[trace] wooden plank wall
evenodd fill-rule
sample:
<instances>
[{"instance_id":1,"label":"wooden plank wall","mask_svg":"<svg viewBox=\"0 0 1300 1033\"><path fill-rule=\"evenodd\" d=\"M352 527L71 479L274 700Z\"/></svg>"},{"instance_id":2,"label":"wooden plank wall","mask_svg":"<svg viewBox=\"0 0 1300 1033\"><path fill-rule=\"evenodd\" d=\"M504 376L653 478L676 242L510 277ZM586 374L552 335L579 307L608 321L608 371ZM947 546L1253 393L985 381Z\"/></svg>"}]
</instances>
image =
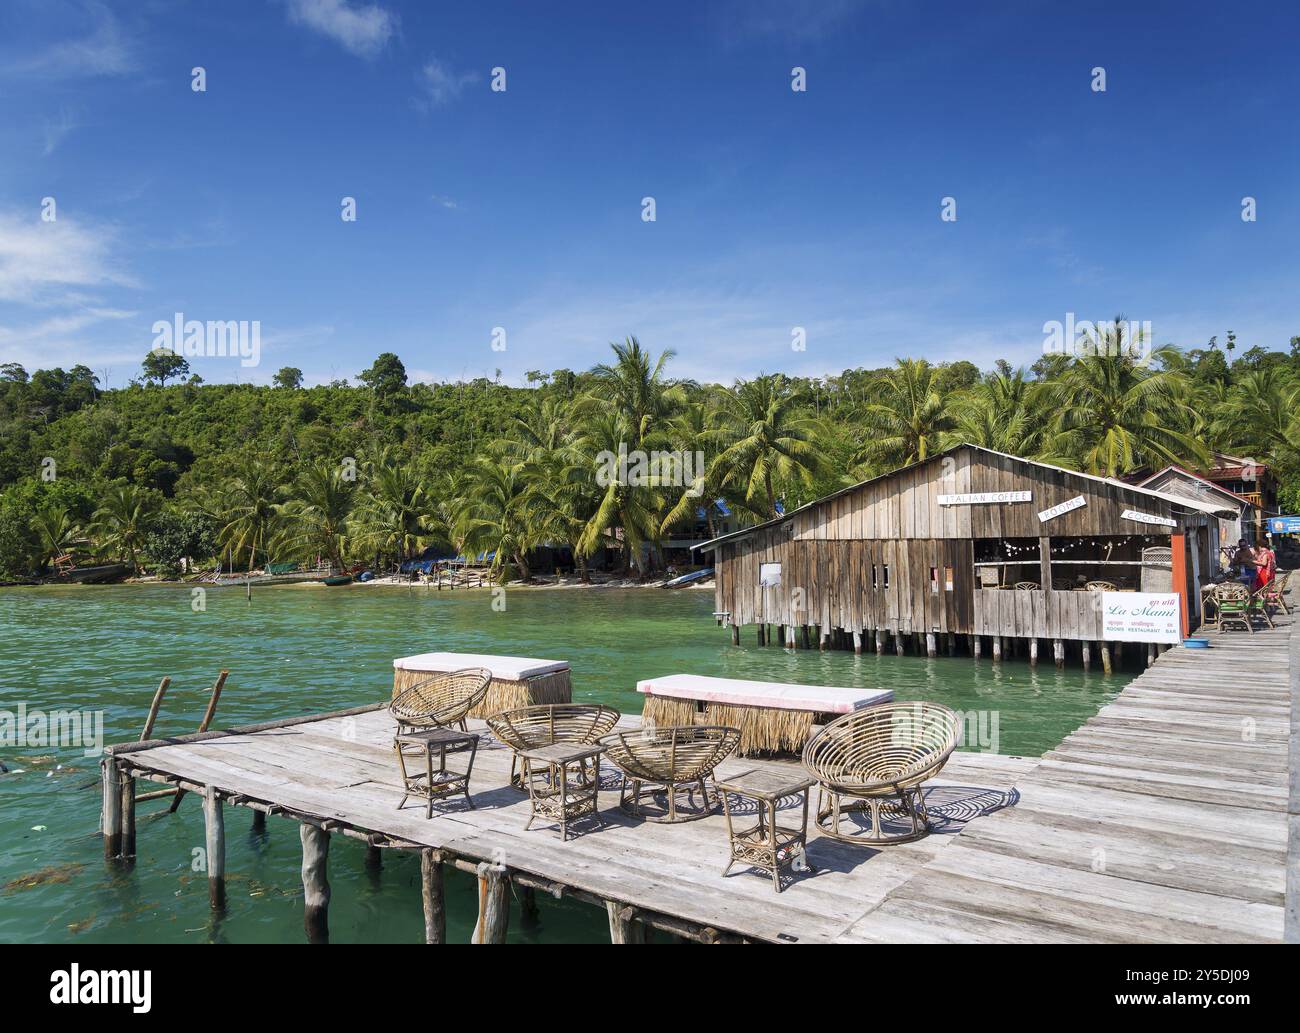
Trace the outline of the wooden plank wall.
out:
<instances>
[{"instance_id":1,"label":"wooden plank wall","mask_svg":"<svg viewBox=\"0 0 1300 1033\"><path fill-rule=\"evenodd\" d=\"M887 630L893 633L943 632L1084 640L1100 639L1098 599L1088 592L1010 592L979 589L974 568L974 540L1160 533L1164 527L1120 519L1125 508L1170 518L1172 505L1122 486L966 447L830 498L779 523L720 545L714 553L717 610L729 612L729 624L817 625L849 631ZM1030 502L939 506L939 494L1031 491ZM782 564L782 585L764 590L759 585L761 563ZM1087 504L1043 523L1037 513L1082 495ZM953 590L947 590L947 568L951 568Z\"/></svg>"}]
</instances>

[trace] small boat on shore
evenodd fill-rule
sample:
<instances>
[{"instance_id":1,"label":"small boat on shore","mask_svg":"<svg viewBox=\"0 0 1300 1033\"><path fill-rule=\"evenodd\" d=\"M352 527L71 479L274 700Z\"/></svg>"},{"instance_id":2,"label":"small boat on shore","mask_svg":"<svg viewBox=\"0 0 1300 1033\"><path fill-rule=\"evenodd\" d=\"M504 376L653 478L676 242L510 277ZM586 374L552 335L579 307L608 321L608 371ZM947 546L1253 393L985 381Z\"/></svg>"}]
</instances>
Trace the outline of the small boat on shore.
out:
<instances>
[{"instance_id":1,"label":"small boat on shore","mask_svg":"<svg viewBox=\"0 0 1300 1033\"><path fill-rule=\"evenodd\" d=\"M60 574L54 583L74 583L87 584L100 583L124 576L127 571L126 565L121 563L77 568L69 570Z\"/></svg>"},{"instance_id":2,"label":"small boat on shore","mask_svg":"<svg viewBox=\"0 0 1300 1033\"><path fill-rule=\"evenodd\" d=\"M352 574L342 574L324 578L322 583L327 586L336 586L350 584L354 579Z\"/></svg>"}]
</instances>

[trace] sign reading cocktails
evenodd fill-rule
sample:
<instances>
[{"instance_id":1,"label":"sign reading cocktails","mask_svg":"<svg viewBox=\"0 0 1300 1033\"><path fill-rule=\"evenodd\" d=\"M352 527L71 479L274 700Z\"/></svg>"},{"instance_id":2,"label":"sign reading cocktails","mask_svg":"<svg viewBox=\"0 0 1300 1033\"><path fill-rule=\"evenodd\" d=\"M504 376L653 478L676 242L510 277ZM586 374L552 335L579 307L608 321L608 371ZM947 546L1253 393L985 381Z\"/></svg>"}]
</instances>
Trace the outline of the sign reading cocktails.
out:
<instances>
[{"instance_id":1,"label":"sign reading cocktails","mask_svg":"<svg viewBox=\"0 0 1300 1033\"><path fill-rule=\"evenodd\" d=\"M1104 640L1148 642L1177 643L1181 638L1181 623L1179 617L1179 594L1123 592L1101 592L1103 616L1102 636Z\"/></svg>"},{"instance_id":2,"label":"sign reading cocktails","mask_svg":"<svg viewBox=\"0 0 1300 1033\"><path fill-rule=\"evenodd\" d=\"M937 496L937 503L942 506L977 504L991 504L1017 502L1028 502L1032 500L1032 494L1029 490L1017 491L993 492L958 494L942 494Z\"/></svg>"},{"instance_id":3,"label":"sign reading cocktails","mask_svg":"<svg viewBox=\"0 0 1300 1033\"><path fill-rule=\"evenodd\" d=\"M1176 520L1158 515L1132 510L1124 510L1121 514L1121 518L1124 519L1147 524L1174 527L1178 525Z\"/></svg>"}]
</instances>

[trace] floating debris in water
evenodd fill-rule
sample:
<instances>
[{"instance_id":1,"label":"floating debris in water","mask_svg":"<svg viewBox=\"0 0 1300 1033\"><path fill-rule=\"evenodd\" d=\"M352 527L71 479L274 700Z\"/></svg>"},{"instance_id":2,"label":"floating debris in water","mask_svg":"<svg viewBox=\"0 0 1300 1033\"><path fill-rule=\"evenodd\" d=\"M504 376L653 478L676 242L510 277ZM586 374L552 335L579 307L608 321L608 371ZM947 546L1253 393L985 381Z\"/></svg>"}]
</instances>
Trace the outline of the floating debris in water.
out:
<instances>
[{"instance_id":1,"label":"floating debris in water","mask_svg":"<svg viewBox=\"0 0 1300 1033\"><path fill-rule=\"evenodd\" d=\"M43 825L37 825L31 827L31 831L38 832L42 832L47 830L47 826Z\"/></svg>"},{"instance_id":2,"label":"floating debris in water","mask_svg":"<svg viewBox=\"0 0 1300 1033\"><path fill-rule=\"evenodd\" d=\"M84 931L93 924L95 915L80 921L69 923L67 927L70 932L75 933L80 933Z\"/></svg>"},{"instance_id":3,"label":"floating debris in water","mask_svg":"<svg viewBox=\"0 0 1300 1033\"><path fill-rule=\"evenodd\" d=\"M84 868L85 864L72 863L59 866L49 866L19 877L5 884L3 892L10 893L46 885L67 883Z\"/></svg>"}]
</instances>

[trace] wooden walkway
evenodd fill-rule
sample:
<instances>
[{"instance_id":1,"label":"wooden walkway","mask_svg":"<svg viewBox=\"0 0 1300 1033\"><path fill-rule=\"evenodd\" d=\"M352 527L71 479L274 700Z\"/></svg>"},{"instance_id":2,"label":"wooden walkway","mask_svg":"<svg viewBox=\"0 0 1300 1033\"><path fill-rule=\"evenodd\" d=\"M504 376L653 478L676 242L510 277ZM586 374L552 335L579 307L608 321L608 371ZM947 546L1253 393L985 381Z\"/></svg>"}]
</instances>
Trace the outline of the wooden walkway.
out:
<instances>
[{"instance_id":1,"label":"wooden walkway","mask_svg":"<svg viewBox=\"0 0 1300 1033\"><path fill-rule=\"evenodd\" d=\"M1011 941L1276 941L1282 939L1288 826L1289 630L1215 636L1211 652L1170 651L1096 716L1041 760L959 752L926 791L936 833L913 843L873 851L813 835L807 854L816 874L800 875L778 896L766 877L739 869L723 878L728 843L721 816L670 826L630 818L617 808L617 777L607 765L601 801L605 824L566 842L541 822L527 833L528 801L508 784L510 752L485 736L473 772L474 811L454 802L430 821L416 800L399 812L392 720L382 708L303 718L267 726L110 748L105 773L174 784L225 801L395 849L434 848L434 861L475 871L482 861L504 866L516 885L579 897L659 928L705 941L740 939L779 942ZM786 763L733 760L719 768L720 775Z\"/></svg>"}]
</instances>

